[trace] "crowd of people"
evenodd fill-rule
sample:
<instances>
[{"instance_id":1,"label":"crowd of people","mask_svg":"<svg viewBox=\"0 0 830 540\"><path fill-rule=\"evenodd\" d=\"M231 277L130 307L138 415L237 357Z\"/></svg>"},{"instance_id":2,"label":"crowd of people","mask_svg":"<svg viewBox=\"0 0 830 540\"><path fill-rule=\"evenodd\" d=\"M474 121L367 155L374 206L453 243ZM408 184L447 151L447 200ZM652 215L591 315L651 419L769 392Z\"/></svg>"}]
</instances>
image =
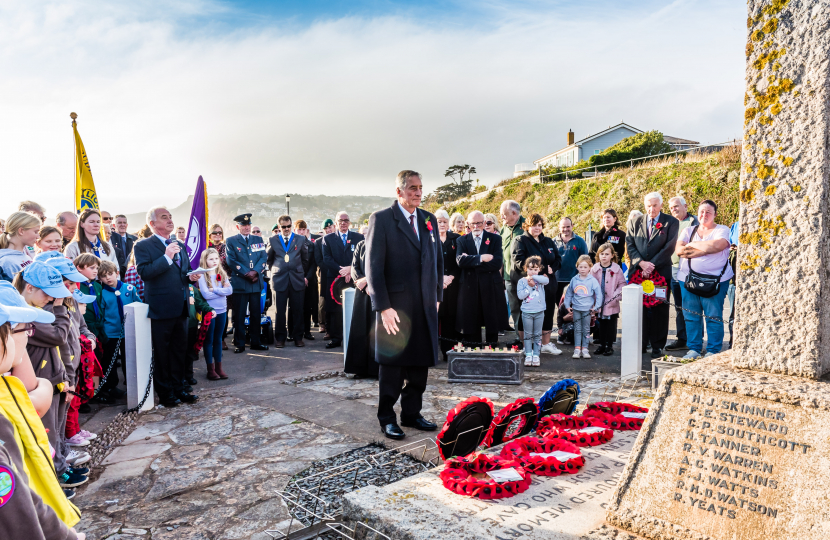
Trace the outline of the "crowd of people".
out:
<instances>
[{"instance_id":1,"label":"crowd of people","mask_svg":"<svg viewBox=\"0 0 830 540\"><path fill-rule=\"evenodd\" d=\"M643 212L632 212L623 228L610 207L599 216L602 226L588 242L574 232L571 218L561 217L553 234L540 213L523 216L518 202L505 200L498 216L473 210L466 217L440 209L433 215L419 209L422 186L419 173L403 170L396 181L398 200L391 209L378 211L358 233L345 210L324 221L316 235L305 221L281 215L266 239L247 213L235 218L237 233L226 239L220 224L209 228L209 243L194 271L186 252L184 227L175 227L171 212L163 207L151 208L141 229L130 235L127 216L93 209L60 212L49 226L42 206L27 200L0 225L0 344L3 383L0 392L0 473L14 474L26 505L20 512L63 534L49 537L74 538L78 512L70 502L75 488L88 480L90 455L82 450L96 435L80 428L79 415L91 402L112 403L126 394L119 384L118 366L125 377L124 307L136 301L149 305L156 390L161 406L195 402L193 364L202 349L209 381L229 378L221 365L232 320L234 353L284 347L289 340L303 348L315 325L330 349L343 346L342 290L355 288L345 372L380 380L378 419L387 438L403 439L392 405L401 398L403 425L431 431L437 427L419 415L427 368L456 345L496 347L503 332L515 329L518 339L508 344L524 351L526 365L539 366L541 353L562 354L557 345L574 344L574 359L614 354L622 286L641 282L645 288L643 351L658 359L667 351L687 350L684 359L712 355L723 349L723 308L727 296L734 309L736 227L717 224L717 204L709 199L699 203L696 216L689 214L683 196L671 197L667 215L659 192L645 195ZM676 308L677 336L668 343L670 301ZM276 306L273 325L263 311L269 300Z\"/></svg>"}]
</instances>

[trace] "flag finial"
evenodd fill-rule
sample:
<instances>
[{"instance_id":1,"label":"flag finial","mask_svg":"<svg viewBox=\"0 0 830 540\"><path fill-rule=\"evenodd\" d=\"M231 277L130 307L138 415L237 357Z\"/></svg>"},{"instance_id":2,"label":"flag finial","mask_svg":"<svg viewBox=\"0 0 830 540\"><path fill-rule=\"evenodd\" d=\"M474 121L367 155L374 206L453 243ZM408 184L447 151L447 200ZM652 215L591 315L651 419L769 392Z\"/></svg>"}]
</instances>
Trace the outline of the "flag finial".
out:
<instances>
[{"instance_id":1,"label":"flag finial","mask_svg":"<svg viewBox=\"0 0 830 540\"><path fill-rule=\"evenodd\" d=\"M74 112L71 112L70 114L70 118L71 116L72 120L74 120L76 119L78 115Z\"/></svg>"}]
</instances>

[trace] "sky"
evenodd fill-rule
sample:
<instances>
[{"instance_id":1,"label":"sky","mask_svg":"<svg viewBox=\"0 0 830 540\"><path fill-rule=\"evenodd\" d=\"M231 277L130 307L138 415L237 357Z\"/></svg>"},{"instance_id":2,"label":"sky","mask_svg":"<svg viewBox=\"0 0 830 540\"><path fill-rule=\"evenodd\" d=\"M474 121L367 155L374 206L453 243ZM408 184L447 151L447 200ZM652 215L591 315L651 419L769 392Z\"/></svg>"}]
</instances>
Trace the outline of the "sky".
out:
<instances>
[{"instance_id":1,"label":"sky","mask_svg":"<svg viewBox=\"0 0 830 540\"><path fill-rule=\"evenodd\" d=\"M531 162L564 146L569 128L579 139L623 121L643 130L657 129L668 135L712 143L740 138L742 129L746 3L733 0L427 1L303 1L135 0L128 2L0 0L0 98L2 102L0 154L7 165L0 200L0 216L7 216L23 198L39 201L50 216L73 207L74 157L70 112L76 112L102 208L114 213L136 213L157 204L178 205L193 193L198 175L203 175L210 193L394 195L394 178L400 169L421 171L427 192L447 182L443 172L453 164L473 164L482 183L491 185L512 175L515 164Z\"/></svg>"}]
</instances>

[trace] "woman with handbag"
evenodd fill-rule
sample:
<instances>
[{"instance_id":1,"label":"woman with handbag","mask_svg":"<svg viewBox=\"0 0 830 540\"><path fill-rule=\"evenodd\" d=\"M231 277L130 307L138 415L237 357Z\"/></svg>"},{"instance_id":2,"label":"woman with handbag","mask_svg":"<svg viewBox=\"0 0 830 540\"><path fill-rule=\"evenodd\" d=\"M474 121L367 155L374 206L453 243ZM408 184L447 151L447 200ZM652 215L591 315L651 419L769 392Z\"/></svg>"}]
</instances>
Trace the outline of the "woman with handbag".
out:
<instances>
[{"instance_id":1,"label":"woman with handbag","mask_svg":"<svg viewBox=\"0 0 830 540\"><path fill-rule=\"evenodd\" d=\"M705 357L711 356L721 351L723 343L724 327L722 319L724 302L728 289L729 281L734 275L729 262L730 240L730 227L716 224L717 204L710 200L706 200L700 203L698 210L698 219L701 225L688 227L683 231L677 241L675 253L681 258L678 274L680 284L689 352L682 358L691 360L700 358L703 351L703 325L705 319L707 338Z\"/></svg>"}]
</instances>

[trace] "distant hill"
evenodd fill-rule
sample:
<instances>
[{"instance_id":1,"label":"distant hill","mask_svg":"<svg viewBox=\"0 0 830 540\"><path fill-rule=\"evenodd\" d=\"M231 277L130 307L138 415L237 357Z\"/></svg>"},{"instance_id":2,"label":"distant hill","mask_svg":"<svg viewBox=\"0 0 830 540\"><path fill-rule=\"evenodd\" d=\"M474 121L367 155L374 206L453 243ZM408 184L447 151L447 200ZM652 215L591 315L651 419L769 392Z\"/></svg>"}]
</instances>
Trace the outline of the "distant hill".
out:
<instances>
[{"instance_id":1,"label":"distant hill","mask_svg":"<svg viewBox=\"0 0 830 540\"><path fill-rule=\"evenodd\" d=\"M391 204L393 197L358 196L292 195L290 202L290 216L294 219L305 219L314 233L318 232L323 221L327 218L333 218L338 211L348 211L354 227L363 224L370 214ZM232 194L228 195L209 195L209 216L210 224L219 223L228 234L235 230L233 218L239 214L253 213L252 220L254 224L269 232L279 216L286 213L285 195ZM170 208L175 224L187 227L194 196L190 196L187 200L178 206ZM127 214L130 232L135 232L145 224L146 213Z\"/></svg>"}]
</instances>

